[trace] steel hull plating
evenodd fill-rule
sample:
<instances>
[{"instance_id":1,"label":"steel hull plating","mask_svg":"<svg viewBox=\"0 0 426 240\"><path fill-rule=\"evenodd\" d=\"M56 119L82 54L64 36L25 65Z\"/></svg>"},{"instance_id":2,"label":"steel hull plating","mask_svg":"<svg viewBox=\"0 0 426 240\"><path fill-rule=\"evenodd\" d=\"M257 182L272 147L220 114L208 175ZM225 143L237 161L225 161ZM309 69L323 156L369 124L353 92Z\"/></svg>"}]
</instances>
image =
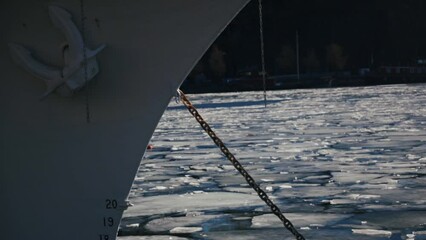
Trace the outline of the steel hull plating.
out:
<instances>
[{"instance_id":1,"label":"steel hull plating","mask_svg":"<svg viewBox=\"0 0 426 240\"><path fill-rule=\"evenodd\" d=\"M2 70L0 137L0 205L2 209L0 224L2 239L115 239L116 234L130 187L147 144L166 106L180 84L207 48L229 22L245 4L248 0L158 0L84 1L86 19L85 27L86 43L89 48L106 44L106 48L97 55L99 73L90 83L87 106L85 90L67 98L52 94L43 100L38 100L45 90L44 83L16 64L12 59L8 45L13 42L24 46L41 62L61 69L65 63L61 46L66 39L52 24L48 11L51 1L9 1L1 3L0 66ZM80 1L58 0L55 5L68 11L72 16L73 22L81 29ZM86 107L89 106L90 123L86 122Z\"/></svg>"}]
</instances>

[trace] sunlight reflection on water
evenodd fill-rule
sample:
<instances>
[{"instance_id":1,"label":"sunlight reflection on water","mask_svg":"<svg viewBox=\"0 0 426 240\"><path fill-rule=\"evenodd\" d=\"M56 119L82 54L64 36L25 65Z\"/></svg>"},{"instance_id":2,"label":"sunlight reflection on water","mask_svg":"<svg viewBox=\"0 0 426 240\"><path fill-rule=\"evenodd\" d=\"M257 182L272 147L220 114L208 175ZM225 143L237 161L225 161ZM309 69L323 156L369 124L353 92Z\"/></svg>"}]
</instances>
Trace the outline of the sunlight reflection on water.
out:
<instances>
[{"instance_id":1,"label":"sunlight reflection on water","mask_svg":"<svg viewBox=\"0 0 426 240\"><path fill-rule=\"evenodd\" d=\"M426 239L426 96L426 85L399 85L353 88L277 91L268 93L269 103L265 110L260 92L189 95L190 99L207 121L256 180L288 217L307 239ZM119 235L164 235L138 239L167 239L176 237L202 239L265 239L293 239L269 211L227 161L221 155L188 112L180 105L172 101L162 118L151 141L154 148L148 151L142 162L130 195L130 201L136 205L125 212ZM178 227L197 227L177 234L171 230Z\"/></svg>"}]
</instances>

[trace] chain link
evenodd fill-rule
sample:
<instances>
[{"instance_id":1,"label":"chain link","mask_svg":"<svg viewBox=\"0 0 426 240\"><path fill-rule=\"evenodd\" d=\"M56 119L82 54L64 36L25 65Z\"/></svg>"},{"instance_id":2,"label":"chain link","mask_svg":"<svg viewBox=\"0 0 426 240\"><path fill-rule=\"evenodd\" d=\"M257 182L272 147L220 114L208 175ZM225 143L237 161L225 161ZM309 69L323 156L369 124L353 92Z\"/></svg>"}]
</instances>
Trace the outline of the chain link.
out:
<instances>
[{"instance_id":1,"label":"chain link","mask_svg":"<svg viewBox=\"0 0 426 240\"><path fill-rule=\"evenodd\" d=\"M258 0L259 21L259 33L260 41L261 61L262 72L263 90L264 100L265 108L267 104L266 87L266 74L265 59L264 42L263 23L263 13L262 0Z\"/></svg>"},{"instance_id":2,"label":"chain link","mask_svg":"<svg viewBox=\"0 0 426 240\"><path fill-rule=\"evenodd\" d=\"M187 108L204 130L208 134L215 144L219 147L222 152L232 164L235 168L245 179L248 184L255 190L259 197L261 199L268 205L273 213L282 221L285 228L291 232L295 236L297 240L303 240L305 239L297 230L290 221L286 218L278 207L272 202L268 196L259 186L255 181L244 168L235 157L228 149L225 145L220 138L217 137L215 133L205 121L185 95L181 90L178 90L178 93L182 102Z\"/></svg>"}]
</instances>

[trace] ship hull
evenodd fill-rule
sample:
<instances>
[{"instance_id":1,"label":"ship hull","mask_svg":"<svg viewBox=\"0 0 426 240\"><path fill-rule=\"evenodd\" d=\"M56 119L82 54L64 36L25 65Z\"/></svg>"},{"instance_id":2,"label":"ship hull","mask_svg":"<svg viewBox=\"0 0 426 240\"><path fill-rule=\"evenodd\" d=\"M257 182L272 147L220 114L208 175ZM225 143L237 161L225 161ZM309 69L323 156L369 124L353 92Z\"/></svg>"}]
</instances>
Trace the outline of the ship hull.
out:
<instances>
[{"instance_id":1,"label":"ship hull","mask_svg":"<svg viewBox=\"0 0 426 240\"><path fill-rule=\"evenodd\" d=\"M60 69L65 64L61 45L65 40L64 35L53 26L48 14L51 1L9 1L1 3L0 65L2 72L0 93L1 99L1 115L0 124L1 138L0 183L2 215L0 225L3 239L93 239L106 240L115 239L120 220L133 179L150 138L165 108L178 87L200 57L228 23L245 4L246 0L137 0L112 1L84 1L85 35L87 47L95 47L105 43L106 48L97 55L99 73L90 81L88 90L84 88L70 97L63 97L53 93L40 100L45 88L44 83L13 61L10 52L9 43L17 43L29 49L36 59ZM82 29L79 1L59 0L55 5L69 12L78 29Z\"/></svg>"}]
</instances>

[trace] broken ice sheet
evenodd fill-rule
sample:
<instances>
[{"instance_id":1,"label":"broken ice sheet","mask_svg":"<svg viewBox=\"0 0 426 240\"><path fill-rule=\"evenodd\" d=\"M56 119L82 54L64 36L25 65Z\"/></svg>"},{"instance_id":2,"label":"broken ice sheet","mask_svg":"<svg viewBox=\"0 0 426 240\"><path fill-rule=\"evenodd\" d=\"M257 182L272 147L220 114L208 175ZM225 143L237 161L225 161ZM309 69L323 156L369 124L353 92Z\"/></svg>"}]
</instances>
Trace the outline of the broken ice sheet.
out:
<instances>
[{"instance_id":1,"label":"broken ice sheet","mask_svg":"<svg viewBox=\"0 0 426 240\"><path fill-rule=\"evenodd\" d=\"M338 214L316 213L285 213L286 218L290 220L296 228L307 227L311 226L316 227L322 227L335 225L339 222L352 216L353 215L347 214ZM265 215L255 216L252 221L252 228L261 228L265 227L272 228L281 228L283 223L273 214L263 214Z\"/></svg>"},{"instance_id":2,"label":"broken ice sheet","mask_svg":"<svg viewBox=\"0 0 426 240\"><path fill-rule=\"evenodd\" d=\"M197 215L193 216L187 213L187 216L175 217L168 217L156 219L149 222L142 227L148 231L146 232L155 233L160 233L165 232L176 233L179 231L175 228L182 227L195 227L200 228L206 222L214 220L219 221L224 218L229 218L229 215ZM201 231L198 228L197 231Z\"/></svg>"},{"instance_id":3,"label":"broken ice sheet","mask_svg":"<svg viewBox=\"0 0 426 240\"><path fill-rule=\"evenodd\" d=\"M352 229L353 233L356 234L368 235L372 236L391 237L392 233L391 231L382 230L372 229Z\"/></svg>"},{"instance_id":4,"label":"broken ice sheet","mask_svg":"<svg viewBox=\"0 0 426 240\"><path fill-rule=\"evenodd\" d=\"M154 236L120 236L116 238L119 240L189 240L189 238L179 237L175 236L161 235L156 235Z\"/></svg>"},{"instance_id":5,"label":"broken ice sheet","mask_svg":"<svg viewBox=\"0 0 426 240\"><path fill-rule=\"evenodd\" d=\"M206 210L213 211L225 211L234 208L252 208L263 204L260 201L257 196L248 194L224 192L208 192L210 193L199 194L167 195L144 197L132 201L133 206L124 212L124 217L141 216L145 216L155 214L161 214L192 211L201 211Z\"/></svg>"},{"instance_id":6,"label":"broken ice sheet","mask_svg":"<svg viewBox=\"0 0 426 240\"><path fill-rule=\"evenodd\" d=\"M304 223L301 230L307 239L334 239L367 240L390 239L386 236L374 236L353 233L352 229L367 229L391 231L395 239L426 230L423 217L426 206L426 111L426 85L394 85L373 87L274 91L267 94L271 101L266 108L256 97L262 98L262 92L199 94L189 97L222 139L264 190L268 188L271 199L285 211L300 215L309 220L310 214L347 214L352 217L336 222L334 218L318 221L327 226L316 229L315 223ZM281 223L268 223L275 220L272 215L265 223L273 228L251 228L251 217L269 213L269 209L260 201L244 180L235 170L181 105L172 102L158 125L152 140L153 149L149 150L143 160L129 199L136 205L124 213L125 219L146 218L182 217L184 213L196 210L219 216L229 214L234 219L247 219L235 225L224 221L216 224L223 226L210 228L216 230L201 233L207 239L261 239L266 235L271 239L294 239L283 229ZM416 235L416 240L425 235ZM177 217L171 213L180 213Z\"/></svg>"},{"instance_id":7,"label":"broken ice sheet","mask_svg":"<svg viewBox=\"0 0 426 240\"><path fill-rule=\"evenodd\" d=\"M368 225L377 228L381 228L385 225L387 229L405 229L412 228L417 229L426 226L426 210L418 211L413 210L411 211L381 211L358 214L355 215L347 221L351 222L356 222L367 221Z\"/></svg>"}]
</instances>

